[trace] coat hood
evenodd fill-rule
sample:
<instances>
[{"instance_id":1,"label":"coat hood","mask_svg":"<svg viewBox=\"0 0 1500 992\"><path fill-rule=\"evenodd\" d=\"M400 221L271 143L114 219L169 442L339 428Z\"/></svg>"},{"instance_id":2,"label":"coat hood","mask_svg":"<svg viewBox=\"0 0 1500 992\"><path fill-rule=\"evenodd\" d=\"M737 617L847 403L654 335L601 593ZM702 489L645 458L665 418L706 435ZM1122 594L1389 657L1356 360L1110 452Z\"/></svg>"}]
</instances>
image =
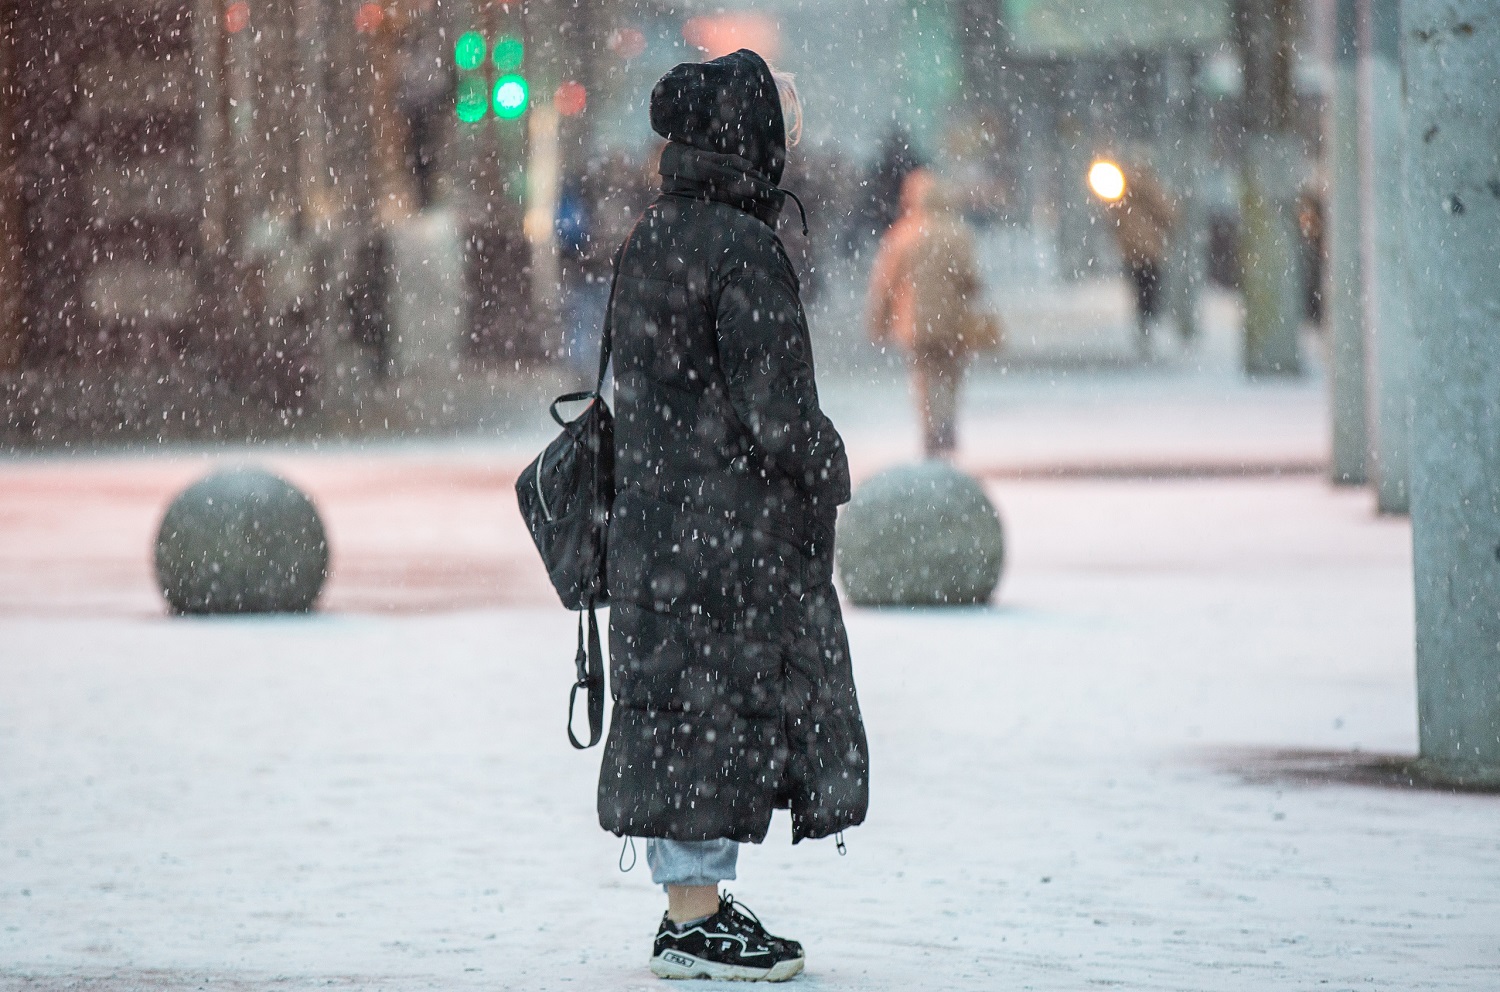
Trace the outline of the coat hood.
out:
<instances>
[{"instance_id":1,"label":"coat hood","mask_svg":"<svg viewBox=\"0 0 1500 992\"><path fill-rule=\"evenodd\" d=\"M660 79L651 93L650 119L653 130L665 139L713 154L734 156L747 162L756 176L774 185L780 184L786 160L785 126L775 79L765 61L753 51L743 49L704 63L680 63Z\"/></svg>"}]
</instances>

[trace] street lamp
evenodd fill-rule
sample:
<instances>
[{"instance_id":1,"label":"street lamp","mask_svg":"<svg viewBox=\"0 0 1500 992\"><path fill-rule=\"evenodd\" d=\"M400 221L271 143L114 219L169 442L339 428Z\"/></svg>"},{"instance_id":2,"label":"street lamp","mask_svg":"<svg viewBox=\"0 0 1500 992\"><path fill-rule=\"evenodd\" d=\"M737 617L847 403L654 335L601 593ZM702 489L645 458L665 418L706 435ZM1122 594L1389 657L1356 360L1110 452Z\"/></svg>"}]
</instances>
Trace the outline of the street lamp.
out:
<instances>
[{"instance_id":1,"label":"street lamp","mask_svg":"<svg viewBox=\"0 0 1500 992\"><path fill-rule=\"evenodd\" d=\"M1126 192L1126 180L1122 170L1117 164L1106 159L1098 159L1093 162L1088 172L1087 181L1091 190L1104 201L1112 203L1119 200Z\"/></svg>"}]
</instances>

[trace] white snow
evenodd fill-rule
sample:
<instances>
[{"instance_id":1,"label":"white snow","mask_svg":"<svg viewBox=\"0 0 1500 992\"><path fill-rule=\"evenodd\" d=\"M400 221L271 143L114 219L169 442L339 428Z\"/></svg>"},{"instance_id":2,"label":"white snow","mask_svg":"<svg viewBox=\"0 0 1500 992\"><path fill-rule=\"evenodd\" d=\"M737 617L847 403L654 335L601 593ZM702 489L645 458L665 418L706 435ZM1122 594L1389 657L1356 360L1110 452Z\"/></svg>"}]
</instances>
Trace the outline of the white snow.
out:
<instances>
[{"instance_id":1,"label":"white snow","mask_svg":"<svg viewBox=\"0 0 1500 992\"><path fill-rule=\"evenodd\" d=\"M1277 768L1330 764L1318 752L1411 752L1415 746L1409 534L1404 522L1371 517L1368 496L1301 479L994 482L1010 538L1010 562L995 609L848 614L873 758L873 808L841 859L829 841L790 846L784 817L765 846L746 850L735 891L777 931L809 944L808 989L1487 989L1500 967L1500 798L1311 780ZM662 899L641 867L619 873L620 842L598 830L591 805L599 752L573 752L561 726L571 667L572 617L536 598L535 577L499 575L516 538L500 482L457 485L471 454L293 459L355 559L448 545L466 520L481 579L413 578L409 613L369 613L370 603L403 588L399 576L328 590L334 611L302 619L169 620L148 600L39 598L0 617L0 989L90 988L657 989L644 964ZM202 467L180 459L12 464L3 489L98 471L168 492ZM67 528L5 504L34 551ZM484 588L494 575L490 608L439 612L441 595ZM358 501L348 494L400 473L409 488ZM6 601L26 585L7 561ZM87 504L63 485L50 503Z\"/></svg>"},{"instance_id":2,"label":"white snow","mask_svg":"<svg viewBox=\"0 0 1500 992\"><path fill-rule=\"evenodd\" d=\"M1415 751L1410 534L1405 521L1374 517L1369 492L1331 489L1307 468L1327 457L1326 403L1318 379L1246 384L1238 375L1233 314L1217 301L1200 347L1132 366L1119 313L1056 328L1017 326L1126 355L1119 366L981 364L966 395L961 460L987 477L1006 524L1010 560L994 609L848 613L873 759L872 812L840 859L829 841L790 846L784 817L765 846L746 850L734 890L770 925L810 947L803 989L906 992L913 989L1488 990L1500 986L1500 798L1356 782L1371 756ZM556 607L512 503L511 480L549 430L542 410L494 440L353 445L331 452L296 446L143 456L15 459L0 465L0 989L59 989L663 989L644 966L662 901L641 867L619 873L620 842L597 829L592 808L599 753L572 751L561 727L571 670L573 617ZM334 569L319 616L290 619L169 620L151 584L148 549L166 499L219 460L265 462L311 492L329 525ZM899 370L866 352L824 369L824 398L848 437L857 477L913 455L916 438ZM1259 477L1111 481L1049 473L1220 474L1245 465Z\"/></svg>"}]
</instances>

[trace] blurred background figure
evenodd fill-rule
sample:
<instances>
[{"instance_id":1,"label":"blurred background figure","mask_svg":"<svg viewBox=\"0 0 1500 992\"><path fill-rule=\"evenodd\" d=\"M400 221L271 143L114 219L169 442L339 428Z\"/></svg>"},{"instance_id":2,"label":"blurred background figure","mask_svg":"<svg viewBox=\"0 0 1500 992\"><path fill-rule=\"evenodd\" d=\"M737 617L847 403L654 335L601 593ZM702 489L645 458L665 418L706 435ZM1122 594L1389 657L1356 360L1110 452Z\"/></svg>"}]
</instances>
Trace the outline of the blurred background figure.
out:
<instances>
[{"instance_id":1,"label":"blurred background figure","mask_svg":"<svg viewBox=\"0 0 1500 992\"><path fill-rule=\"evenodd\" d=\"M926 165L923 157L914 146L912 136L905 128L897 127L890 130L882 140L875 158L866 171L862 183L863 195L857 207L847 247L851 253L860 249L871 239L881 238L901 214L903 184L910 174Z\"/></svg>"},{"instance_id":2,"label":"blurred background figure","mask_svg":"<svg viewBox=\"0 0 1500 992\"><path fill-rule=\"evenodd\" d=\"M782 223L777 231L800 279L803 302L810 304L818 301L827 289L831 257L838 246L838 239L845 233L846 207L858 182L841 156L816 149L801 150L788 161L782 181L785 187L796 191L807 208L808 233L804 235L800 226L794 223Z\"/></svg>"},{"instance_id":3,"label":"blurred background figure","mask_svg":"<svg viewBox=\"0 0 1500 992\"><path fill-rule=\"evenodd\" d=\"M1148 165L1136 156L1117 163L1102 159L1094 163L1089 172L1090 187L1103 202L1110 216L1119 251L1134 290L1139 348L1144 352L1149 349L1149 336L1160 318L1167 252L1172 242L1177 220L1176 206Z\"/></svg>"},{"instance_id":4,"label":"blurred background figure","mask_svg":"<svg viewBox=\"0 0 1500 992\"><path fill-rule=\"evenodd\" d=\"M640 212L652 197L651 179L645 168L629 155L617 151L589 161L580 179L565 182L558 206L557 231L561 263L566 360L570 368L589 382L594 378L612 279L614 253L624 241Z\"/></svg>"},{"instance_id":5,"label":"blurred background figure","mask_svg":"<svg viewBox=\"0 0 1500 992\"><path fill-rule=\"evenodd\" d=\"M400 77L396 100L407 125L405 157L407 171L412 176L417 210L426 210L436 202L439 159L454 91L455 80L448 54L450 44L444 26L440 23L435 0L418 0L399 38L398 58Z\"/></svg>"},{"instance_id":6,"label":"blurred background figure","mask_svg":"<svg viewBox=\"0 0 1500 992\"><path fill-rule=\"evenodd\" d=\"M867 326L873 343L897 347L909 357L914 398L922 426L924 452L928 458L950 458L955 450L958 390L972 352L998 345L999 321L975 307L982 294L971 232L930 170L919 168L906 177L901 194L902 215L883 236L870 279L867 301Z\"/></svg>"},{"instance_id":7,"label":"blurred background figure","mask_svg":"<svg viewBox=\"0 0 1500 992\"><path fill-rule=\"evenodd\" d=\"M1327 248L1325 240L1325 212L1322 199L1316 187L1311 184L1299 193L1297 201L1297 223L1299 234L1299 254L1304 299L1303 318L1316 329L1321 329L1324 319L1324 303L1323 294L1325 259Z\"/></svg>"}]
</instances>

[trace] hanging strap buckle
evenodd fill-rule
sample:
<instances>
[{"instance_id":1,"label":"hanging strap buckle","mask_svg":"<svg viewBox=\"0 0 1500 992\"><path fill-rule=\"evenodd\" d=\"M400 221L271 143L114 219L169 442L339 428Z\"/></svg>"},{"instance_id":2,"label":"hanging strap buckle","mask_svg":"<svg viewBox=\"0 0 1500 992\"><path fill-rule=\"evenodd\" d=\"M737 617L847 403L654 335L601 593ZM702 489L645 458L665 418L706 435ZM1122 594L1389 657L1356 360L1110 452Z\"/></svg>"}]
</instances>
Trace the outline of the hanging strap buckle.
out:
<instances>
[{"instance_id":1,"label":"hanging strap buckle","mask_svg":"<svg viewBox=\"0 0 1500 992\"><path fill-rule=\"evenodd\" d=\"M581 610L579 616L578 647L575 662L577 679L570 689L567 726L568 739L573 747L580 750L593 747L600 741L603 732L604 684L603 656L595 605L591 600L587 608L587 639L585 639L585 613ZM587 744L580 742L573 729L576 698L580 689L585 690L589 737Z\"/></svg>"}]
</instances>

